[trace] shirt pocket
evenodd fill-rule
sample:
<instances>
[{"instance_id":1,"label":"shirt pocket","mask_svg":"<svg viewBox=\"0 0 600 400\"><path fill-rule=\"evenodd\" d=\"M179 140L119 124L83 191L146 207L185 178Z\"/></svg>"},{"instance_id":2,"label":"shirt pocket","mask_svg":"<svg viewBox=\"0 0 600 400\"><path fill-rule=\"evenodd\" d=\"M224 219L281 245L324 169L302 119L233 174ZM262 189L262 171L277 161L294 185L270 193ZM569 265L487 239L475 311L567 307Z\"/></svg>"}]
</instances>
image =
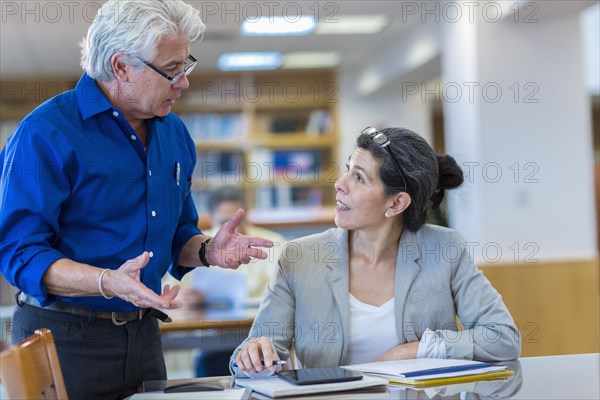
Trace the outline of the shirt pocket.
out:
<instances>
[{"instance_id":1,"label":"shirt pocket","mask_svg":"<svg viewBox=\"0 0 600 400\"><path fill-rule=\"evenodd\" d=\"M184 202L186 197L189 193L191 188L191 182L185 179L180 179L178 186L176 179L171 179L169 186L170 206L171 222L171 226L172 232L175 232L179 223L179 220L181 216Z\"/></svg>"}]
</instances>

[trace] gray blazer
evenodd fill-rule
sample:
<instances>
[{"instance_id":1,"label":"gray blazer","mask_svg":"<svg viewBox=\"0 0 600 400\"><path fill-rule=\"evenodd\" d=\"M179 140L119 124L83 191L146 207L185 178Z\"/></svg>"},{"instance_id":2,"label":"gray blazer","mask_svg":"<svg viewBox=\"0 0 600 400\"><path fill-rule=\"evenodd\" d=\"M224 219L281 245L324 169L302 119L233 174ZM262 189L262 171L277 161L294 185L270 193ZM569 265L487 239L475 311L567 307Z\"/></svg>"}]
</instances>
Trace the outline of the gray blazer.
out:
<instances>
[{"instance_id":1,"label":"gray blazer","mask_svg":"<svg viewBox=\"0 0 600 400\"><path fill-rule=\"evenodd\" d=\"M425 225L415 233L404 230L399 245L395 278L395 307L396 331L400 343L419 341L427 328L440 333L445 343L448 358L490 361L512 360L520 355L520 335L501 297L473 262L462 237L457 231L432 225ZM345 365L349 341L350 311L349 303L348 230L334 228L321 233L290 241L283 250L279 262L279 267L268 288L248 337L267 336L271 339L281 359L288 360L293 341L298 364L304 368ZM233 353L232 362L242 347L243 343ZM464 329L459 328L455 316L459 317ZM364 329L377 330L376 326L365 326Z\"/></svg>"}]
</instances>

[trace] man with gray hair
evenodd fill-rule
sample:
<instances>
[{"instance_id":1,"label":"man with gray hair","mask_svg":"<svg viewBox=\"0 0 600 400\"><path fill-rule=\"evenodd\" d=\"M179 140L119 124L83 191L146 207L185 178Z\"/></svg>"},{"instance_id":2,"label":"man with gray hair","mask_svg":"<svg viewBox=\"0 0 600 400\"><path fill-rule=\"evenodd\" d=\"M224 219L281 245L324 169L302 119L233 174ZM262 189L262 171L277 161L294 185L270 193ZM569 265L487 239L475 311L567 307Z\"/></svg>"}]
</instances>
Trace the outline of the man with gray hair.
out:
<instances>
[{"instance_id":1,"label":"man with gray hair","mask_svg":"<svg viewBox=\"0 0 600 400\"><path fill-rule=\"evenodd\" d=\"M244 216L241 210L211 238L196 228L198 216L189 192L196 158L195 146L181 120L171 113L171 107L189 85L187 78L197 61L190 53L190 44L200 38L204 29L198 10L180 0L108 1L102 6L82 43L82 66L85 71L75 89L52 98L29 114L19 125L2 150L0 201L1 272L10 283L20 289L13 321L13 341L20 341L42 327L52 329L69 396L73 399L115 399L132 395L143 381L166 379L157 318L167 320L167 316L155 308L170 309L182 305L176 298L180 287L160 286L162 276L167 272L179 279L194 266L216 265L232 269L255 258L265 259L268 255L259 247L272 247L271 241L240 235L236 228Z\"/></svg>"}]
</instances>

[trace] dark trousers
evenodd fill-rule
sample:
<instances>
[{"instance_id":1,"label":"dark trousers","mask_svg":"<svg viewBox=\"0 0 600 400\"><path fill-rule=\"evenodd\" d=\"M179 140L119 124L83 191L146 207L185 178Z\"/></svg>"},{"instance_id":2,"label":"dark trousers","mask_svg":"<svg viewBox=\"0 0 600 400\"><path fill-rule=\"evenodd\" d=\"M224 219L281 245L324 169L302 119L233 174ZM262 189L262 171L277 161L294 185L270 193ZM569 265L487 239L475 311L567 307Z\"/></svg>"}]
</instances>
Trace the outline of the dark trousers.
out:
<instances>
[{"instance_id":1,"label":"dark trousers","mask_svg":"<svg viewBox=\"0 0 600 400\"><path fill-rule=\"evenodd\" d=\"M121 399L135 393L144 380L166 380L166 369L162 352L160 332L157 319L149 317L120 326L115 326L110 319L90 318L38 308L27 304L17 306L13 318L13 329L12 336L15 343L32 335L37 328L49 328L54 338L69 398L73 400L112 399Z\"/></svg>"},{"instance_id":2,"label":"dark trousers","mask_svg":"<svg viewBox=\"0 0 600 400\"><path fill-rule=\"evenodd\" d=\"M215 351L209 352L203 351L195 356L195 371L196 377L225 376L230 375L229 364L232 351Z\"/></svg>"}]
</instances>

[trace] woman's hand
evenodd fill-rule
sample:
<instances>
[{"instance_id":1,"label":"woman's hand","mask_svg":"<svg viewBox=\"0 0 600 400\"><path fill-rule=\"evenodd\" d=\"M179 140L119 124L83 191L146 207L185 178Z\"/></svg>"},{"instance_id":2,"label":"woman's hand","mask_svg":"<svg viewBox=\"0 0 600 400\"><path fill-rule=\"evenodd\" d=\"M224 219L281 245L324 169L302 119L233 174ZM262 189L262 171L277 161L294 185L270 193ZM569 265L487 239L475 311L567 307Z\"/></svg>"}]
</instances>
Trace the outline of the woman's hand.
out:
<instances>
[{"instance_id":1,"label":"woman's hand","mask_svg":"<svg viewBox=\"0 0 600 400\"><path fill-rule=\"evenodd\" d=\"M420 342L416 341L399 345L388 351L374 361L402 360L400 359L416 359L418 347Z\"/></svg>"},{"instance_id":2,"label":"woman's hand","mask_svg":"<svg viewBox=\"0 0 600 400\"><path fill-rule=\"evenodd\" d=\"M254 372L258 372L266 368L272 371L276 371L277 366L272 363L280 359L274 347L269 338L263 336L259 338L251 338L245 342L243 347L236 357L236 363L239 369L243 371Z\"/></svg>"}]
</instances>

